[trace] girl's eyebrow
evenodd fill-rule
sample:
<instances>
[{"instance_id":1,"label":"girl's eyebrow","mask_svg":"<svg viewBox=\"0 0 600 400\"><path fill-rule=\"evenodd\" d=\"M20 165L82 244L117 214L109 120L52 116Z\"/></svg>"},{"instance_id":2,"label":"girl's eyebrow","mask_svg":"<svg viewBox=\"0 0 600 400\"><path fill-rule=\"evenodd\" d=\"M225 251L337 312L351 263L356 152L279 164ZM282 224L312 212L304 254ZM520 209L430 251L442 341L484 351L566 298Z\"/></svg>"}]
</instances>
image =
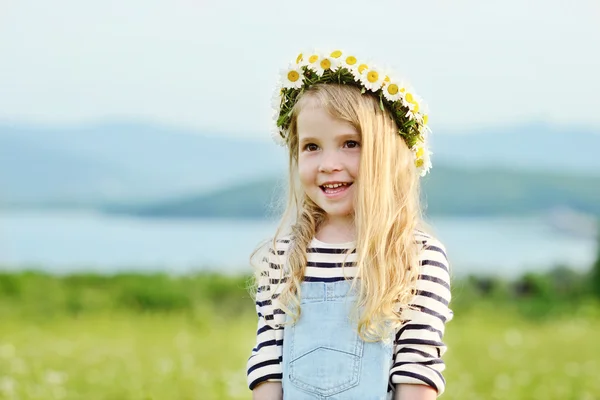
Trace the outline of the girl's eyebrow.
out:
<instances>
[{"instance_id":1,"label":"girl's eyebrow","mask_svg":"<svg viewBox=\"0 0 600 400\"><path fill-rule=\"evenodd\" d=\"M340 140L360 140L361 136L357 133L352 132L354 133L342 133L335 136L335 139ZM299 144L302 145L306 143L315 142L319 142L319 138L312 137L306 136L308 137L302 137L300 140Z\"/></svg>"},{"instance_id":2,"label":"girl's eyebrow","mask_svg":"<svg viewBox=\"0 0 600 400\"><path fill-rule=\"evenodd\" d=\"M314 142L318 142L318 139L317 139L313 137L302 137L299 142L300 145L302 145L306 143Z\"/></svg>"},{"instance_id":3,"label":"girl's eyebrow","mask_svg":"<svg viewBox=\"0 0 600 400\"><path fill-rule=\"evenodd\" d=\"M354 140L359 139L361 138L360 134L356 133L342 133L344 134L337 135L336 138L339 139L349 140L350 139Z\"/></svg>"}]
</instances>

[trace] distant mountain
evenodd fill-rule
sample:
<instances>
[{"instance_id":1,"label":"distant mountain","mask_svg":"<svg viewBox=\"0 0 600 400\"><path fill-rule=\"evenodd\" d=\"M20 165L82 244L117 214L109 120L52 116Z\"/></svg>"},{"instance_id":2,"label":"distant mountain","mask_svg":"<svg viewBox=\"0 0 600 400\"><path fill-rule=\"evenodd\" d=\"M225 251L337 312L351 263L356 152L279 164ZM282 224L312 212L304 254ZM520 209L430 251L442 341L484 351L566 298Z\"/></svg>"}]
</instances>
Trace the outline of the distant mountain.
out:
<instances>
[{"instance_id":1,"label":"distant mountain","mask_svg":"<svg viewBox=\"0 0 600 400\"><path fill-rule=\"evenodd\" d=\"M142 182L140 177L123 168L119 168L103 159L94 159L59 148L52 148L41 142L36 142L17 136L0 135L0 203L13 202L17 201L26 203L37 202L41 199L47 202L58 202L69 199L72 203L85 203L105 201L127 195L136 190L143 190L150 182Z\"/></svg>"},{"instance_id":2,"label":"distant mountain","mask_svg":"<svg viewBox=\"0 0 600 400\"><path fill-rule=\"evenodd\" d=\"M263 139L243 139L158 125L125 122L56 127L33 127L17 125L0 124L0 204L45 204L50 203L99 205L108 202L136 202L187 196L194 193L203 193L272 176L283 176L286 168L285 151L272 143L266 133ZM443 165L474 168L499 167L503 169L583 173L600 176L600 133L587 129L530 124L511 127L482 129L463 133L435 131L432 140L434 166Z\"/></svg>"},{"instance_id":3,"label":"distant mountain","mask_svg":"<svg viewBox=\"0 0 600 400\"><path fill-rule=\"evenodd\" d=\"M245 218L264 218L273 214L277 207L277 193L281 191L282 184L276 179L264 179L258 181L243 183L205 194L186 196L169 200L139 204L114 204L101 207L102 211L115 214L124 214L147 217L182 218L207 217L244 219Z\"/></svg>"},{"instance_id":4,"label":"distant mountain","mask_svg":"<svg viewBox=\"0 0 600 400\"><path fill-rule=\"evenodd\" d=\"M447 132L434 132L431 139L435 162L446 165L484 167L501 167L505 169L582 173L589 175L600 175L600 129L593 129L574 126L556 126L540 123L531 123L514 126L481 128L462 132L457 131Z\"/></svg>"},{"instance_id":5,"label":"distant mountain","mask_svg":"<svg viewBox=\"0 0 600 400\"><path fill-rule=\"evenodd\" d=\"M0 199L3 203L61 202L66 203L140 200L201 191L222 187L249 179L255 179L283 168L285 164L283 151L267 141L235 139L230 137L214 135L205 135L185 130L152 125L121 123L109 123L79 127L47 128L0 125L0 191L4 194Z\"/></svg>"},{"instance_id":6,"label":"distant mountain","mask_svg":"<svg viewBox=\"0 0 600 400\"><path fill-rule=\"evenodd\" d=\"M493 215L511 215L554 212L558 210L568 210L600 217L600 177L589 177L577 175L531 172L516 172L497 169L461 169L440 166L423 181L424 202L428 215L453 215L470 216ZM222 218L262 218L271 215L277 210L277 195L285 194L285 189L277 178L238 185L204 195L192 196L152 204L106 207L105 212L132 214L145 217L192 218L196 217L203 218L211 217Z\"/></svg>"}]
</instances>

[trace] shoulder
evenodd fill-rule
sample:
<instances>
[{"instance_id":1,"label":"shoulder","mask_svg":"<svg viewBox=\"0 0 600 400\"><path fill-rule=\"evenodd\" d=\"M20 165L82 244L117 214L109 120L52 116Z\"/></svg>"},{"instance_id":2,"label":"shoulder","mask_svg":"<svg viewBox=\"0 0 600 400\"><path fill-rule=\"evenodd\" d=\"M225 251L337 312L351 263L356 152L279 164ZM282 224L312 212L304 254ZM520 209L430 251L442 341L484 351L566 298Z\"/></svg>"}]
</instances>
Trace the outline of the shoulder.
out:
<instances>
[{"instance_id":1,"label":"shoulder","mask_svg":"<svg viewBox=\"0 0 600 400\"><path fill-rule=\"evenodd\" d=\"M436 258L443 262L448 263L447 251L445 246L438 238L431 234L421 230L415 230L415 239L419 247L419 253L421 258L428 256Z\"/></svg>"},{"instance_id":2,"label":"shoulder","mask_svg":"<svg viewBox=\"0 0 600 400\"><path fill-rule=\"evenodd\" d=\"M275 269L278 270L285 264L285 260L290 246L291 240L289 236L282 236L284 237L271 238L263 242L253 254L251 258L251 264L261 272L267 271Z\"/></svg>"},{"instance_id":3,"label":"shoulder","mask_svg":"<svg viewBox=\"0 0 600 400\"><path fill-rule=\"evenodd\" d=\"M431 234L419 231L416 235L420 244L419 249L418 261L419 265L419 275L416 284L416 298L415 302L429 310L439 317L441 321L446 322L453 318L453 313L448 306L452 298L451 289L451 272L445 246L441 241Z\"/></svg>"},{"instance_id":4,"label":"shoulder","mask_svg":"<svg viewBox=\"0 0 600 400\"><path fill-rule=\"evenodd\" d=\"M427 279L436 282L445 287L450 288L450 279L451 275L450 264L448 259L446 247L438 238L431 234L423 231L415 231L415 237L419 247L418 255L418 259L420 270L419 280Z\"/></svg>"}]
</instances>

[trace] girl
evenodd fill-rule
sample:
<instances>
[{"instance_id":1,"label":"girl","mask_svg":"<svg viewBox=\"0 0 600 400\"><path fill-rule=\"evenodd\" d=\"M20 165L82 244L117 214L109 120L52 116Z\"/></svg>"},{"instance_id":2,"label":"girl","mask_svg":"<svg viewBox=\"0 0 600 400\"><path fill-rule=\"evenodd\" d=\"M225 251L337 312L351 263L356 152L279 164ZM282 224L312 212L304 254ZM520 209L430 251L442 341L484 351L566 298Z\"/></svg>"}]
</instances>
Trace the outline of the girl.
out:
<instances>
[{"instance_id":1,"label":"girl","mask_svg":"<svg viewBox=\"0 0 600 400\"><path fill-rule=\"evenodd\" d=\"M276 130L289 151L289 187L287 207L274 239L253 254L260 255L256 276L257 340L247 365L248 383L255 399L362 399L433 399L444 391L442 354L447 350L442 341L445 323L451 319L449 270L445 249L441 243L423 230L419 201L419 177L429 170L427 115L420 100L404 82L370 64L361 63L350 53L300 54L284 73L276 97Z\"/></svg>"}]
</instances>

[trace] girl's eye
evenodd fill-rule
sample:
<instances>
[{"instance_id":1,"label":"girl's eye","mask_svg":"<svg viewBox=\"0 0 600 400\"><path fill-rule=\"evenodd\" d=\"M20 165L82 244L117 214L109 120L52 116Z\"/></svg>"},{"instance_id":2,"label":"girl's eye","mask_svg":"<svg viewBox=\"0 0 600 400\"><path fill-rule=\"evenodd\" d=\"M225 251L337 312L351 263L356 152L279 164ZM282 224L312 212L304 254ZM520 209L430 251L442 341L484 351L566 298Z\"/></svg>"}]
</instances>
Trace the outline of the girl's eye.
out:
<instances>
[{"instance_id":1,"label":"girl's eye","mask_svg":"<svg viewBox=\"0 0 600 400\"><path fill-rule=\"evenodd\" d=\"M313 143L308 143L310 144L305 145L304 149L309 152L318 150L318 146L317 145Z\"/></svg>"},{"instance_id":2,"label":"girl's eye","mask_svg":"<svg viewBox=\"0 0 600 400\"><path fill-rule=\"evenodd\" d=\"M351 149L359 147L361 145L356 141L350 140L345 143L345 145L347 148L351 148Z\"/></svg>"}]
</instances>

